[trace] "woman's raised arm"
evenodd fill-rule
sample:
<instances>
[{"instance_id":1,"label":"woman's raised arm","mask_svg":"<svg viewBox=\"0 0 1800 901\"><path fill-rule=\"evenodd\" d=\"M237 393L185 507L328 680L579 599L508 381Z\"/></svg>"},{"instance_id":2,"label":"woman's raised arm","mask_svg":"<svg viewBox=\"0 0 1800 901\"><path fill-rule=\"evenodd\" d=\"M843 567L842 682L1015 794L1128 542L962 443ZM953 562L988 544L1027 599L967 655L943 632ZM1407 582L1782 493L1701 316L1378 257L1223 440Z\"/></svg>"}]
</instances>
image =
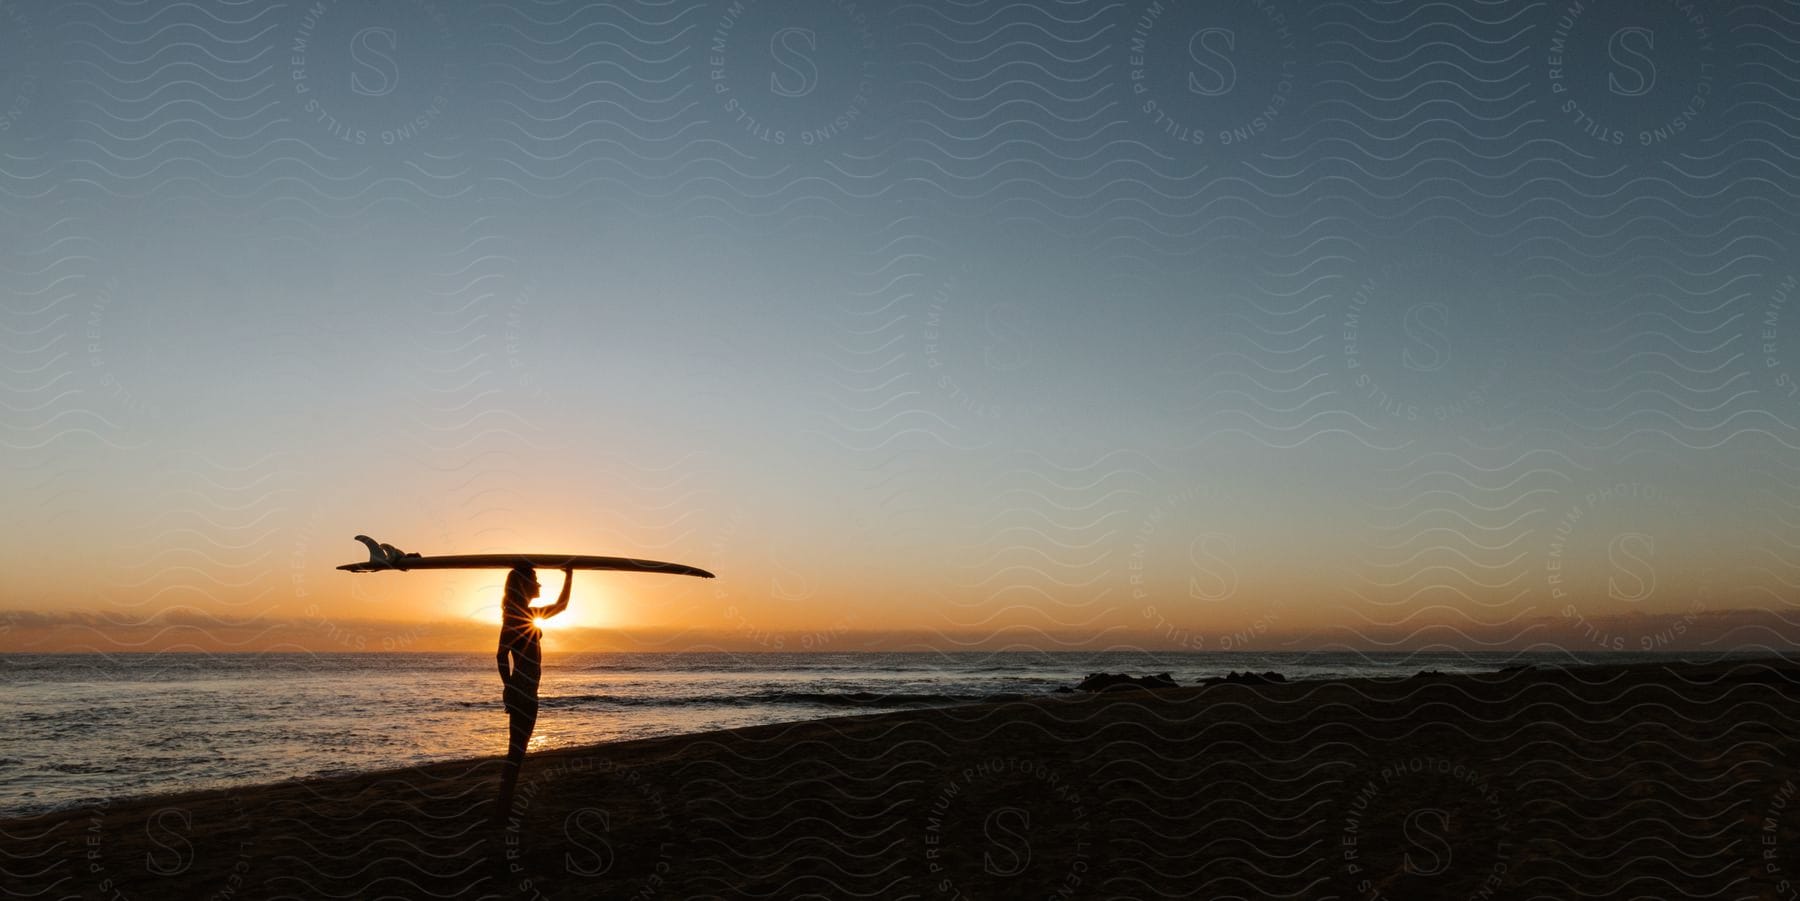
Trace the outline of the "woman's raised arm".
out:
<instances>
[{"instance_id":1,"label":"woman's raised arm","mask_svg":"<svg viewBox=\"0 0 1800 901\"><path fill-rule=\"evenodd\" d=\"M566 609L569 604L573 578L573 568L564 568L565 579L557 601L550 606L532 609L533 616L544 618L555 616Z\"/></svg>"}]
</instances>

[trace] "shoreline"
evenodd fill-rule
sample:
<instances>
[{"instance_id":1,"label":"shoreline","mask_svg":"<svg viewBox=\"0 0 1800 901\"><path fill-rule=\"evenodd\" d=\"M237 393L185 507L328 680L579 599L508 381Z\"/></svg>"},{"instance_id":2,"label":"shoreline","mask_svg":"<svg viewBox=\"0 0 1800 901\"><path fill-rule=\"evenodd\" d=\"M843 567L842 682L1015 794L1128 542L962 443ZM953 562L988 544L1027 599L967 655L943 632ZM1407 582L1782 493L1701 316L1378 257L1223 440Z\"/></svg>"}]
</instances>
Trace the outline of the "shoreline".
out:
<instances>
[{"instance_id":1,"label":"shoreline","mask_svg":"<svg viewBox=\"0 0 1800 901\"><path fill-rule=\"evenodd\" d=\"M139 898L343 896L478 897L905 896L1177 895L1194 889L1259 896L1420 897L1405 861L1420 863L1436 835L1458 850L1431 897L1528 897L1555 883L1596 898L1656 893L1774 897L1772 878L1800 869L1800 796L1782 791L1800 778L1800 662L1774 656L1718 663L1652 662L1455 675L1309 680L1047 695L1022 700L865 713L555 749L527 757L517 807L501 828L488 825L500 757L470 758L352 774L143 796L0 820L0 846L23 894L58 889Z\"/></svg>"},{"instance_id":2,"label":"shoreline","mask_svg":"<svg viewBox=\"0 0 1800 901\"><path fill-rule=\"evenodd\" d=\"M921 703L855 712L856 704L845 703L846 712L723 729L713 729L595 742L532 752L526 762L561 756L591 755L606 749L650 743L683 743L717 735L730 735L749 730L922 713L932 711L1106 696L1110 698L1126 691L1152 691L1162 694L1226 687L1229 683L1178 682L1174 688L1087 690L1060 687L1040 694L1013 693L946 703ZM452 767L464 770L481 765L496 765L504 754L493 755L452 757L415 763L299 776L286 779L143 792L103 799L59 802L42 809L20 812L0 811L0 827L9 822L48 819L110 805L144 806L313 783L377 778L428 769ZM1700 670L1743 665L1794 666L1800 672L1800 651L1791 656L1761 653L1729 652L1711 660L1684 660L1678 658L1706 656L1689 652L1653 652L1665 654L1671 659L1623 663L1531 664L1524 668L1544 676L1555 672L1618 671L1622 673L1679 666ZM1338 677L1301 677L1275 683L1242 685L1252 690L1333 684L1382 684L1403 683L1422 678L1454 679L1496 676L1519 670L1516 666L1494 670L1458 673L1420 672L1390 676ZM460 655L462 651L408 653ZM245 656L258 656L265 652L246 652ZM145 657L161 652L142 652Z\"/></svg>"},{"instance_id":3,"label":"shoreline","mask_svg":"<svg viewBox=\"0 0 1800 901\"><path fill-rule=\"evenodd\" d=\"M23 728L0 741L0 818L37 815L112 799L349 775L499 754L506 721L494 698L489 655L443 654L267 655L255 652L236 655L36 656L0 658L0 677L19 703ZM1233 669L1283 672L1288 679L1412 674L1424 668L1460 672L1490 671L1521 662L1562 665L1604 661L1708 659L1715 655L1662 654L1599 657L1558 649L1551 653L1411 651L1371 654L1328 652L1241 655L1216 653L1092 655L1086 652L973 654L576 656L550 662L544 686L539 748L567 747L748 725L1039 695L1078 684L1089 672L1174 673L1186 684ZM222 709L209 712L194 699L219 697Z\"/></svg>"}]
</instances>

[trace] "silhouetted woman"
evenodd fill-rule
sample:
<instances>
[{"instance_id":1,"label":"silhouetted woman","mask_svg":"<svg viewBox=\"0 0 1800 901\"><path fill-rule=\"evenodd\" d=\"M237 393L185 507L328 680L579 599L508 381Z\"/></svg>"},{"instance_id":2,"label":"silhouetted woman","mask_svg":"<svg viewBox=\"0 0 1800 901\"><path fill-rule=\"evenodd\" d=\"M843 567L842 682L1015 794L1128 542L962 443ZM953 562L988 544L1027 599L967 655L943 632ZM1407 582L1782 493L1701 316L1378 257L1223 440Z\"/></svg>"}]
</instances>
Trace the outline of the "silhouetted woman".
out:
<instances>
[{"instance_id":1,"label":"silhouetted woman","mask_svg":"<svg viewBox=\"0 0 1800 901\"><path fill-rule=\"evenodd\" d=\"M529 607L529 601L540 595L540 585L533 568L521 566L510 571L506 581L502 606L502 621L496 663L504 685L503 700L510 719L509 748L502 778L497 821L503 821L509 814L517 781L538 714L538 689L542 670L541 631L535 620L556 616L568 606L572 584L572 569L564 569L565 580L557 602L545 607Z\"/></svg>"}]
</instances>

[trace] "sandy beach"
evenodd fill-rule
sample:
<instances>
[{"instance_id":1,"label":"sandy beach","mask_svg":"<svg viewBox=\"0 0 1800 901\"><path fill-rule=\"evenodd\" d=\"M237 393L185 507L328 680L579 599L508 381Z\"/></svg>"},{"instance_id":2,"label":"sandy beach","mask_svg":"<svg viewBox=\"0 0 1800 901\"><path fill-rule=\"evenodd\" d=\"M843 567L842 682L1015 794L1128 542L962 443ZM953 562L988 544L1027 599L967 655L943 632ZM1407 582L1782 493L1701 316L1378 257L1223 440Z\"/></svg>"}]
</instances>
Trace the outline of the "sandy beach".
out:
<instances>
[{"instance_id":1,"label":"sandy beach","mask_svg":"<svg viewBox=\"0 0 1800 901\"><path fill-rule=\"evenodd\" d=\"M547 752L528 759L513 817L490 823L498 760L488 759L224 791L132 799L0 823L6 898L1100 898L1147 897L1438 898L1629 897L1794 898L1800 866L1800 666L1768 663L1622 666L1455 676L1128 690L784 724Z\"/></svg>"}]
</instances>

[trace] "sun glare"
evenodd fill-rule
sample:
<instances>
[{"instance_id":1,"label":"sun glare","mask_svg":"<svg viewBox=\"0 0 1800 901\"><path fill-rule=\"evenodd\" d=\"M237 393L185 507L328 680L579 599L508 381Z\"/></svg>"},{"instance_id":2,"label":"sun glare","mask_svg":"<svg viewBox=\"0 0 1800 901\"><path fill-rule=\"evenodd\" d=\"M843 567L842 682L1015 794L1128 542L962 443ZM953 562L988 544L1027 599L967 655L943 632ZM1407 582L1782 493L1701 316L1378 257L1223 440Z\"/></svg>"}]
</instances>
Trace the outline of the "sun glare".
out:
<instances>
[{"instance_id":1,"label":"sun glare","mask_svg":"<svg viewBox=\"0 0 1800 901\"><path fill-rule=\"evenodd\" d=\"M571 594L570 603L562 613L554 617L531 616L532 621L546 634L576 630L615 627L619 624L614 619L604 588L578 584ZM530 606L536 610L552 605L560 590L560 574L544 576L541 594L530 601ZM494 603L470 614L477 620L498 625L501 615L500 604ZM499 594L498 586L483 586L479 593L485 596Z\"/></svg>"},{"instance_id":2,"label":"sun glare","mask_svg":"<svg viewBox=\"0 0 1800 901\"><path fill-rule=\"evenodd\" d=\"M608 619L605 608L605 600L598 592L578 586L572 593L569 606L560 614L551 618L534 617L534 621L546 632L563 631L580 628L596 628L605 626ZM547 591L548 599L554 601L554 594ZM538 606L542 606L543 597L539 599Z\"/></svg>"}]
</instances>

